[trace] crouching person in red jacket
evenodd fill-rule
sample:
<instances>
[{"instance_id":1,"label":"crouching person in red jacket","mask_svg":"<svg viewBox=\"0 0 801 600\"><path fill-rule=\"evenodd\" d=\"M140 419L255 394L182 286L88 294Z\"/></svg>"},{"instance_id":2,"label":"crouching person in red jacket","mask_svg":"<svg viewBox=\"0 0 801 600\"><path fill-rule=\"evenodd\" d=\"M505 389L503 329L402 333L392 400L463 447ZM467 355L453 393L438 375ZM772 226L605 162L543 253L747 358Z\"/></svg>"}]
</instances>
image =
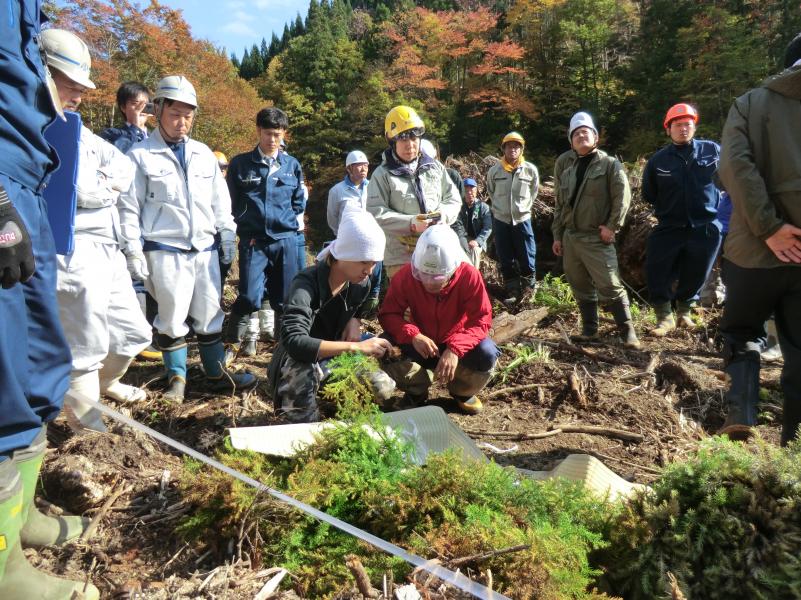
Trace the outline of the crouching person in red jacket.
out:
<instances>
[{"instance_id":1,"label":"crouching person in red jacket","mask_svg":"<svg viewBox=\"0 0 801 600\"><path fill-rule=\"evenodd\" d=\"M405 264L392 279L385 299L379 311L379 320L387 338L399 346L404 360L386 365L385 370L406 393L406 401L415 404L425 402L434 377L447 384L449 393L458 402L461 409L470 414L477 414L484 408L476 394L485 387L492 374L499 352L497 346L488 336L492 321L491 305L480 272L466 261L456 233L447 225L437 225L428 228L418 239L410 264Z\"/></svg>"}]
</instances>

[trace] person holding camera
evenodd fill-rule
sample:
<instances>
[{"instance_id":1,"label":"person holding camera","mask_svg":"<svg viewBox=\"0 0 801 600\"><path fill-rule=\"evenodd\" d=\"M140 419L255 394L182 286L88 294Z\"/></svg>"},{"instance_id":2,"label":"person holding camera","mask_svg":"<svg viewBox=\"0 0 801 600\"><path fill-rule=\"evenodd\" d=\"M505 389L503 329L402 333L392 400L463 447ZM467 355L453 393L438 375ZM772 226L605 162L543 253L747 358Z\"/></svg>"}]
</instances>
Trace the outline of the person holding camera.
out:
<instances>
[{"instance_id":1,"label":"person holding camera","mask_svg":"<svg viewBox=\"0 0 801 600\"><path fill-rule=\"evenodd\" d=\"M424 122L413 109L407 106L397 106L390 110L385 119L385 134L389 147L384 151L382 163L374 172L367 189L367 209L374 217L384 231L387 239L384 266L390 279L410 260L419 235L431 225L440 221L450 225L457 221L462 202L457 189L441 163L421 152L421 140L425 132Z\"/></svg>"}]
</instances>

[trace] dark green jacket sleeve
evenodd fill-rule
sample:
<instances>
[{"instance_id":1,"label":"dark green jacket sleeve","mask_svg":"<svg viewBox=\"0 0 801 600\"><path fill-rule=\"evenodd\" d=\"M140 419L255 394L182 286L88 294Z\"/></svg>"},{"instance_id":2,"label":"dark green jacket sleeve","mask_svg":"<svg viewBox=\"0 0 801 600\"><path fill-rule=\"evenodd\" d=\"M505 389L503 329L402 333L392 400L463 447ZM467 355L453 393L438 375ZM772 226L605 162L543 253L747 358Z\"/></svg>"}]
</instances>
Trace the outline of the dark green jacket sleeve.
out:
<instances>
[{"instance_id":1,"label":"dark green jacket sleeve","mask_svg":"<svg viewBox=\"0 0 801 600\"><path fill-rule=\"evenodd\" d=\"M756 128L749 126L748 118L751 95L746 94L735 101L730 110L723 131L721 142L721 158L718 172L726 190L730 194L733 203L741 206L748 227L754 236L764 241L776 232L783 224L769 195L765 181L756 164L749 134Z\"/></svg>"}]
</instances>

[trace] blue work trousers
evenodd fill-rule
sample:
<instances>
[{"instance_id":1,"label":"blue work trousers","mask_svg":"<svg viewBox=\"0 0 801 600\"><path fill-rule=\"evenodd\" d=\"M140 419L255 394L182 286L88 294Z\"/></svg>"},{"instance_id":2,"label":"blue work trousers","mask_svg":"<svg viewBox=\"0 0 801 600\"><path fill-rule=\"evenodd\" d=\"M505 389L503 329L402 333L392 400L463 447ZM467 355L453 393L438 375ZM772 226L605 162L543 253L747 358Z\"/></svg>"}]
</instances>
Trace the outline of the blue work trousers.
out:
<instances>
[{"instance_id":1,"label":"blue work trousers","mask_svg":"<svg viewBox=\"0 0 801 600\"><path fill-rule=\"evenodd\" d=\"M284 299L289 290L292 280L298 272L297 250L298 246L297 235L276 240L239 240L239 294L232 307L231 311L239 316L249 314L261 308L263 298L269 299L271 308L278 312L282 311Z\"/></svg>"},{"instance_id":2,"label":"blue work trousers","mask_svg":"<svg viewBox=\"0 0 801 600\"><path fill-rule=\"evenodd\" d=\"M306 246L306 242L305 233L302 231L297 231L297 270L299 271L304 270L307 266Z\"/></svg>"},{"instance_id":3,"label":"blue work trousers","mask_svg":"<svg viewBox=\"0 0 801 600\"><path fill-rule=\"evenodd\" d=\"M721 230L714 222L694 227L656 227L651 233L647 242L647 258L646 262L647 280L650 300L653 305L665 304L674 301L684 303L692 303L698 300L701 288L706 280L713 265L721 243Z\"/></svg>"},{"instance_id":4,"label":"blue work trousers","mask_svg":"<svg viewBox=\"0 0 801 600\"><path fill-rule=\"evenodd\" d=\"M504 281L520 276L528 278L535 276L536 268L535 264L536 252L536 246L531 219L522 222L514 225L505 223L493 218L493 228L497 257L500 263L501 271Z\"/></svg>"},{"instance_id":5,"label":"blue work trousers","mask_svg":"<svg viewBox=\"0 0 801 600\"><path fill-rule=\"evenodd\" d=\"M68 389L71 366L71 354L60 323L56 293L57 273L54 242L42 196L0 174L0 182L25 223L33 246L36 270L32 278L9 289L0 289L0 459L21 448L28 447L35 439L44 424L55 419L61 409L64 395Z\"/></svg>"}]
</instances>

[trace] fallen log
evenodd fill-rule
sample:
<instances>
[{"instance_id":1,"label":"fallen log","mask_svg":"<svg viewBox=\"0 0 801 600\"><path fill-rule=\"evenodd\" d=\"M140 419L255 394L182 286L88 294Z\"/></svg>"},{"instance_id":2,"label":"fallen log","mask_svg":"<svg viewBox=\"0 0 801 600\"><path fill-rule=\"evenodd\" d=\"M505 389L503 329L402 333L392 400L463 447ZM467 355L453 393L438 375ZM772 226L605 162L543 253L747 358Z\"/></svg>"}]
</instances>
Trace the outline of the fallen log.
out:
<instances>
[{"instance_id":1,"label":"fallen log","mask_svg":"<svg viewBox=\"0 0 801 600\"><path fill-rule=\"evenodd\" d=\"M628 359L616 357L582 348L571 343L546 341L543 340L539 343L559 348L588 357L596 361L616 365L624 365L633 366L639 368L643 367L642 361L633 361Z\"/></svg>"},{"instance_id":2,"label":"fallen log","mask_svg":"<svg viewBox=\"0 0 801 600\"><path fill-rule=\"evenodd\" d=\"M557 425L543 432L533 433L526 433L506 431L494 431L471 429L463 429L466 434L488 437L497 437L512 441L521 441L546 438L563 433L582 433L607 437L638 443L644 441L644 436L638 433L620 429L597 426L585 425Z\"/></svg>"}]
</instances>

